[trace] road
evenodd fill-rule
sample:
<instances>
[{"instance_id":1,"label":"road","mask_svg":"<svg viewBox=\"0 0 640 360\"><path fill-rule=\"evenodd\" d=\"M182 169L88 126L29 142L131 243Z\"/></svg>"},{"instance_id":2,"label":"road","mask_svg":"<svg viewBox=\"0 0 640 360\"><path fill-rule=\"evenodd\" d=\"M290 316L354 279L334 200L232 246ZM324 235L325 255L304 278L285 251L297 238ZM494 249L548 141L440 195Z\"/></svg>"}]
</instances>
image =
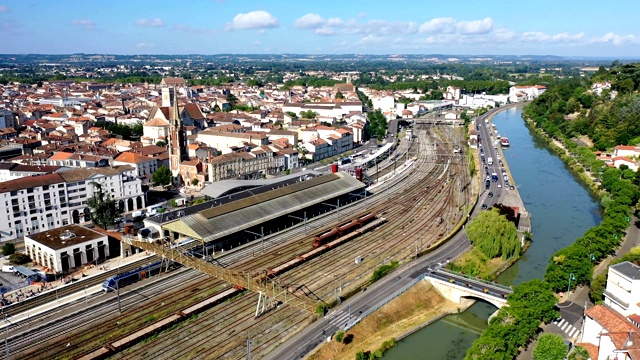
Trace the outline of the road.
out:
<instances>
[{"instance_id":1,"label":"road","mask_svg":"<svg viewBox=\"0 0 640 360\"><path fill-rule=\"evenodd\" d=\"M496 283L492 283L488 281L477 279L445 270L438 267L427 272L427 277L433 278L460 286L463 286L475 291L487 293L489 295L500 298L505 299L508 294L512 293L512 289L509 288Z\"/></svg>"},{"instance_id":2,"label":"road","mask_svg":"<svg viewBox=\"0 0 640 360\"><path fill-rule=\"evenodd\" d=\"M471 244L465 233L461 231L446 243L430 254L406 264L391 274L372 285L366 290L343 302L324 317L298 332L296 335L286 341L265 357L267 359L296 359L303 358L329 336L345 326L347 322L357 319L358 315L373 307L410 283L415 279L427 272L429 268L456 258L471 249ZM498 182L492 182L490 190L495 189L494 196L487 201L499 202L503 188L496 187L502 180ZM479 124L484 124L484 119L491 115L494 111L483 115L475 121ZM489 139L488 131L485 127L481 132L483 139ZM497 151L492 147L486 151L496 158ZM473 217L481 211L478 205L471 216ZM491 168L498 170L500 165ZM481 130L485 126L479 126Z\"/></svg>"}]
</instances>

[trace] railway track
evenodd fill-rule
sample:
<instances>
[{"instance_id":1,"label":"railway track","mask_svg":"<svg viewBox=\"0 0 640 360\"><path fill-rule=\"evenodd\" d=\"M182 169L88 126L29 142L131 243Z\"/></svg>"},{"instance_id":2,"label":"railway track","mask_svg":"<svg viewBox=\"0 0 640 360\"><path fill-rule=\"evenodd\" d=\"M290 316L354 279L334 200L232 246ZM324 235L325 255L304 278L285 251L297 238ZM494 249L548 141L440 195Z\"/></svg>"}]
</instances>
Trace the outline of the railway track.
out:
<instances>
[{"instance_id":1,"label":"railway track","mask_svg":"<svg viewBox=\"0 0 640 360\"><path fill-rule=\"evenodd\" d=\"M422 171L428 176L409 183L416 189L425 189L421 190L399 189L407 197L414 196L419 206L405 207L405 202L399 200L386 206L387 212L383 215L388 218L402 221L402 225L392 227L384 227L376 231L375 237L366 234L314 259L300 267L285 272L294 281L304 282L309 281L320 269L324 269L329 262L335 267L345 266L352 261L351 257L346 255L337 260L336 253L349 254L358 249L363 247L363 242L369 247L382 254L385 243L383 239L372 244L371 239L380 238L385 239L395 235L398 240L390 248L403 243L403 237L398 235L399 227L404 226L403 232L417 234L424 233L424 226L438 218L453 218L457 210L455 206L451 206L453 195L457 189L452 181L437 171L433 171L436 166L431 166L431 169ZM312 234L297 238L286 246L282 247L270 254L246 261L237 268L248 270L278 265L289 257L311 250ZM216 338L218 343L225 344L224 349L230 347L235 349L228 352L216 351L214 357L244 358L245 337L233 340L228 336L224 339ZM279 334L257 346L253 346L254 351L266 353L283 336ZM310 288L329 288L333 278L323 283L317 283ZM245 318L241 322L250 323L253 316L253 311L247 313ZM414 186L418 183L427 181L432 185L428 188ZM403 252L409 253L406 246L392 254L399 256ZM437 240L444 233L432 234L433 240ZM430 204L436 203L442 206L425 209ZM155 347L153 344L135 346L142 348ZM234 323L224 323L224 328L234 327ZM460 167L456 165L450 169L460 172ZM184 344L184 348L190 348L190 344ZM423 243L425 247L432 239ZM370 274L370 270L366 270L362 273ZM360 209L355 209L352 214L357 213ZM270 312L265 317L273 316ZM367 208L372 209L370 203ZM194 332L201 332L194 328ZM417 217L423 220L416 221ZM340 261L336 266L335 261ZM188 324L186 328L192 327Z\"/></svg>"},{"instance_id":2,"label":"railway track","mask_svg":"<svg viewBox=\"0 0 640 360\"><path fill-rule=\"evenodd\" d=\"M365 274L370 274L372 268L386 257L400 259L409 256L414 237L428 235L421 244L423 249L440 236L440 232L434 232L429 228L438 218L453 219L457 208L451 205L456 186L445 174L449 166L444 163L445 157L437 155L445 148L423 148L413 153L418 159L413 169L398 176L399 183L393 187L382 187L376 191L379 195L357 203L349 208L339 210L343 216L351 216L376 209L395 224L378 229L372 234L366 234L324 254L299 267L285 273L293 282L306 284L314 291L330 296L332 279L317 280L317 272L331 264L352 268L353 261L352 254L359 251L366 251L365 262L353 276L345 279L344 286L357 285ZM191 345L209 356L235 358L244 357L245 338L232 340L239 332L259 329L251 333L255 339L262 339L252 348L259 353L266 353L282 339L287 327L301 326L309 320L309 315L289 307L282 307L254 320L255 294L240 297L248 302L237 310L232 310L239 304L238 300L221 304L178 326L182 331L165 331L156 338L123 351L114 357L121 358L135 358L155 354L159 358L172 358L151 350L155 347L163 348L165 343L184 342L180 355L189 355L189 339L215 339L214 342L196 341ZM297 254L311 250L312 235L328 225L333 226L335 219L330 215L322 221L314 221L313 230L304 235L304 229L300 226L287 232L286 236L274 236L269 245L286 240L290 242L257 257L249 248L219 257L219 261L235 269L257 271L278 265ZM450 168L459 174L466 169L453 163ZM186 338L175 338L176 333L191 334ZM235 319L226 321L224 314L232 314ZM214 338L208 334L212 331L217 334ZM205 349L197 346L206 343ZM151 307L157 306L158 302L153 302ZM421 143L427 144L426 136ZM272 327L281 328L277 332ZM216 350L206 350L207 346Z\"/></svg>"},{"instance_id":3,"label":"railway track","mask_svg":"<svg viewBox=\"0 0 640 360\"><path fill-rule=\"evenodd\" d=\"M185 284L180 288L168 293L164 291L166 285L160 282L139 291L133 291L121 296L123 314L118 313L117 300L113 298L89 308L82 312L73 314L47 328L46 333L31 331L16 338L10 338L12 353L32 359L50 359L74 357L81 355L103 345L113 338L114 334L133 332L162 317L180 311L183 306L171 300L177 295L186 293L190 294L193 300L184 305L185 307L207 296L213 291L226 287L222 281L208 280L206 275L198 274L195 279L190 271L185 271L169 282L175 286ZM88 320L97 318L102 318L100 326L96 326ZM30 347L34 341L42 345L36 347Z\"/></svg>"},{"instance_id":4,"label":"railway track","mask_svg":"<svg viewBox=\"0 0 640 360\"><path fill-rule=\"evenodd\" d=\"M3 307L3 313L9 317L11 316L57 300L59 298L79 292L83 290L87 287L93 286L101 283L108 278L120 272L124 272L138 268L150 262L158 261L161 259L153 255L114 269L110 270L103 273L97 274L88 278L65 285L55 289L44 292L39 295L11 305Z\"/></svg>"}]
</instances>

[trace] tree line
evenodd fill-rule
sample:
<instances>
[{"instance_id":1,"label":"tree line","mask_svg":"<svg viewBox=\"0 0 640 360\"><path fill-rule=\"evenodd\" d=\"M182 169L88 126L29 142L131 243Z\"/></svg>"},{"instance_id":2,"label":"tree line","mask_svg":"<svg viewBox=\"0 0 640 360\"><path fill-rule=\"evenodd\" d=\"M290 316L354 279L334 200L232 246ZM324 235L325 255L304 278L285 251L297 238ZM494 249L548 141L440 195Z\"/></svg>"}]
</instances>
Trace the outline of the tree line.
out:
<instances>
[{"instance_id":1,"label":"tree line","mask_svg":"<svg viewBox=\"0 0 640 360\"><path fill-rule=\"evenodd\" d=\"M512 359L517 355L519 347L524 347L535 337L540 322L548 323L555 317L555 292L561 292L568 288L570 280L575 285L592 285L591 298L601 302L607 275L593 278L594 266L608 256L615 253L628 227L633 208L637 205L640 192L640 172L634 172L622 165L620 169L605 167L602 161L597 160L594 151L609 141L614 142L615 133L629 123L629 104L638 94L620 92L620 96L612 100L606 91L600 96L585 92L590 80L568 79L552 84L548 90L525 108L524 114L551 137L558 137L567 147L571 155L562 159L580 172L587 170L600 176L601 204L605 213L602 222L588 230L572 244L557 251L550 259L542 281L534 279L515 287L514 292L507 297L507 306L502 308L481 336L467 352L465 359ZM598 124L600 134L609 132L609 137L600 137L592 149L574 140L579 134L594 136L594 132L577 133L576 121L566 117L570 110L577 110L579 115L588 119L591 113L624 114L628 117L617 117L618 121ZM614 81L620 80L617 69L610 72L601 71L595 76L601 78L606 76ZM621 258L640 263L640 250ZM523 299L528 299L529 309L521 309L517 303ZM568 109L567 104L573 99L576 109ZM530 293L530 288L536 288L537 294ZM592 125L586 120L586 129Z\"/></svg>"}]
</instances>

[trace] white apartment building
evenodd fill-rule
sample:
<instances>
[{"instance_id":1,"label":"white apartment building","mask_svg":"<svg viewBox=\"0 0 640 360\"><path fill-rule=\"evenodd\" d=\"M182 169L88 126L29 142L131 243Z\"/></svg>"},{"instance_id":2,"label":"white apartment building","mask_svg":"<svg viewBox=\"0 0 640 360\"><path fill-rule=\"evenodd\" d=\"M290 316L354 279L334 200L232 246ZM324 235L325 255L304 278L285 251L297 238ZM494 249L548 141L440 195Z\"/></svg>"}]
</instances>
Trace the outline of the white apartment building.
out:
<instances>
[{"instance_id":1,"label":"white apartment building","mask_svg":"<svg viewBox=\"0 0 640 360\"><path fill-rule=\"evenodd\" d=\"M333 117L340 119L345 115L353 113L362 113L363 109L362 103L358 101L359 102L340 102L336 103L332 102L298 103L287 103L282 106L282 110L284 113L288 112L292 112L298 115L302 112L305 112L310 110L316 113L317 115L325 117Z\"/></svg>"},{"instance_id":2,"label":"white apartment building","mask_svg":"<svg viewBox=\"0 0 640 360\"><path fill-rule=\"evenodd\" d=\"M242 132L232 132L216 131L213 129L208 129L197 133L197 140L213 148L220 150L235 147L242 147L245 143L252 144L256 146L263 146L268 145L269 139L267 133L263 132L250 131Z\"/></svg>"},{"instance_id":3,"label":"white apartment building","mask_svg":"<svg viewBox=\"0 0 640 360\"><path fill-rule=\"evenodd\" d=\"M640 267L630 262L623 262L609 267L607 282L604 294L604 304L626 317L635 314L640 315Z\"/></svg>"},{"instance_id":4,"label":"white apartment building","mask_svg":"<svg viewBox=\"0 0 640 360\"><path fill-rule=\"evenodd\" d=\"M395 98L391 95L377 95L371 97L371 101L373 106L373 109L378 109L382 111L383 112L390 111L390 110L395 108Z\"/></svg>"},{"instance_id":5,"label":"white apartment building","mask_svg":"<svg viewBox=\"0 0 640 360\"><path fill-rule=\"evenodd\" d=\"M87 204L87 200L94 194L96 188L92 183L100 184L104 195L109 197L116 201L116 207L123 213L145 208L145 201L141 186L141 180L137 179L135 169L129 166L80 169L36 176L25 177L0 183L0 241L10 240L71 224L77 224L89 221L90 209Z\"/></svg>"},{"instance_id":6,"label":"white apartment building","mask_svg":"<svg viewBox=\"0 0 640 360\"><path fill-rule=\"evenodd\" d=\"M109 248L108 239L106 235L85 227L77 225L68 225L65 226L31 235L25 237L25 250L27 254L36 264L43 266L56 273L65 272L72 268L76 268L100 259L104 259L110 255Z\"/></svg>"}]
</instances>

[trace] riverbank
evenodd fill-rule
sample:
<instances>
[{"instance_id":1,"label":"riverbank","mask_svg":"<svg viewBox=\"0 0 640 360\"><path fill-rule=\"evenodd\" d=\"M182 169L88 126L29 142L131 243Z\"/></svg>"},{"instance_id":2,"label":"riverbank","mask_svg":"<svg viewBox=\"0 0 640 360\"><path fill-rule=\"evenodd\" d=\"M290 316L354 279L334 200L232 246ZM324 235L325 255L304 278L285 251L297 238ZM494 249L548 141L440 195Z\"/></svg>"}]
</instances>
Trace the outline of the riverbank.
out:
<instances>
[{"instance_id":1,"label":"riverbank","mask_svg":"<svg viewBox=\"0 0 640 360\"><path fill-rule=\"evenodd\" d=\"M566 146L563 142L555 138L551 138L544 130L536 126L534 122L523 114L523 118L528 128L545 141L553 151L571 171L576 176L581 179L583 185L585 185L597 198L601 199L604 194L600 189L595 176L589 171L584 170L581 164L577 163L578 167L573 166L568 160L573 158Z\"/></svg>"},{"instance_id":2,"label":"riverbank","mask_svg":"<svg viewBox=\"0 0 640 360\"><path fill-rule=\"evenodd\" d=\"M455 314L463 311L474 302L472 301L462 304L457 304L442 297L431 285L427 280L423 280L381 308L348 331L344 336L353 335L352 341L348 344L340 343L334 339L320 346L306 358L310 360L353 360L357 352L362 351L374 353L383 342L392 338L398 340L403 338L449 314Z\"/></svg>"}]
</instances>

